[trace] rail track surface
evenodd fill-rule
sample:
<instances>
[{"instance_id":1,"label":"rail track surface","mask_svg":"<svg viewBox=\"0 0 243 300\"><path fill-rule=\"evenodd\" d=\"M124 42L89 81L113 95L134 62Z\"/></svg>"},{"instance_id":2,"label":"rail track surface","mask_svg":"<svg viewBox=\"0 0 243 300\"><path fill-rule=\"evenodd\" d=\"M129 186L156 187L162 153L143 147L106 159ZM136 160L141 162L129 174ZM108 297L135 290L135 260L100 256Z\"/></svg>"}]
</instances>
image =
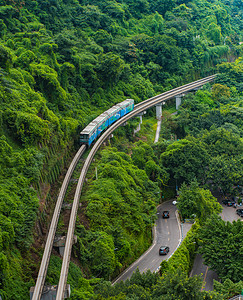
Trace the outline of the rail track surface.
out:
<instances>
[{"instance_id":1,"label":"rail track surface","mask_svg":"<svg viewBox=\"0 0 243 300\"><path fill-rule=\"evenodd\" d=\"M58 287L56 299L61 300L64 298L64 293L67 279L72 247L77 213L82 189L86 174L94 156L102 144L113 131L131 118L161 102L166 101L180 94L188 92L200 87L205 84L214 80L217 75L212 75L207 77L174 89L148 99L134 106L134 110L119 119L106 130L99 138L92 148L83 166L78 182L73 202L66 241L61 272ZM51 233L49 232L37 280L32 300L40 300L44 284L50 257L57 224L64 195L71 176L67 174L64 180L65 185L63 197L59 195L50 228ZM75 157L71 165L72 165L76 158L76 165L82 154L77 153ZM85 146L82 146L79 151L81 152L81 149L85 150ZM70 166L72 172L75 168ZM63 198L60 201L59 198Z\"/></svg>"}]
</instances>

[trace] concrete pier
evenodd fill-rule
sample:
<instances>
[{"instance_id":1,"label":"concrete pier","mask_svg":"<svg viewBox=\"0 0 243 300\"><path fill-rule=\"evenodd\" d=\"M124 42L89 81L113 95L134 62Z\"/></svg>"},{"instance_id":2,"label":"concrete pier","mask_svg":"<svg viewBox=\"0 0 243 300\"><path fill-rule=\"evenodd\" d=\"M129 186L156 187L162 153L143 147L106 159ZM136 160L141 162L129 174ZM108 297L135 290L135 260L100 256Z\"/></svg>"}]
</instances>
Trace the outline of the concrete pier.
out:
<instances>
[{"instance_id":1,"label":"concrete pier","mask_svg":"<svg viewBox=\"0 0 243 300\"><path fill-rule=\"evenodd\" d=\"M156 105L156 118L157 120L161 120L162 114L162 103L160 103Z\"/></svg>"},{"instance_id":2,"label":"concrete pier","mask_svg":"<svg viewBox=\"0 0 243 300\"><path fill-rule=\"evenodd\" d=\"M142 116L146 114L146 111L142 112L135 116L137 117L141 118L140 119L138 127L134 130L134 135L138 132L140 131L142 122Z\"/></svg>"},{"instance_id":3,"label":"concrete pier","mask_svg":"<svg viewBox=\"0 0 243 300\"><path fill-rule=\"evenodd\" d=\"M66 236L56 236L53 243L53 247L54 247L58 248L59 252L59 253L63 258L65 246L66 240ZM73 240L73 244L77 243L77 237L78 236L74 235Z\"/></svg>"},{"instance_id":4,"label":"concrete pier","mask_svg":"<svg viewBox=\"0 0 243 300\"><path fill-rule=\"evenodd\" d=\"M48 286L44 286L42 294L40 299L43 300L54 300L56 299L57 291L57 285L50 285ZM71 291L69 283L68 285L67 283L64 294L64 299L70 298L71 294ZM30 300L32 300L33 295L35 287L31 287L30 290Z\"/></svg>"},{"instance_id":5,"label":"concrete pier","mask_svg":"<svg viewBox=\"0 0 243 300\"><path fill-rule=\"evenodd\" d=\"M185 94L179 94L181 95L177 95L176 98L176 110L178 110L180 105L181 105L181 100L184 95Z\"/></svg>"}]
</instances>

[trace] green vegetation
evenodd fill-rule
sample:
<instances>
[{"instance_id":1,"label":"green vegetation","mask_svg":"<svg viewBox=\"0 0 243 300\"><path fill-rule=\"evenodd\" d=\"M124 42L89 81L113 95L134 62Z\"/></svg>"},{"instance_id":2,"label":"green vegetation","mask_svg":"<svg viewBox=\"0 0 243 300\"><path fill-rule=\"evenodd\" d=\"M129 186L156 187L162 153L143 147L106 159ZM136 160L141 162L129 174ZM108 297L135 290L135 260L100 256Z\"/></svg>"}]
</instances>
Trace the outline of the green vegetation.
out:
<instances>
[{"instance_id":1,"label":"green vegetation","mask_svg":"<svg viewBox=\"0 0 243 300\"><path fill-rule=\"evenodd\" d=\"M152 273L148 270L147 273L140 274L138 270L133 274L130 280L111 286L110 282L101 281L97 282L97 280L90 280L89 283L85 280L80 280L80 290L74 290L72 299L81 299L82 297L86 297L86 299L136 299L147 299L151 300L156 299L171 299L175 300L180 299L184 300L193 299L199 299L197 300L206 299L220 300L224 298L218 292L210 292L200 291L202 283L202 279L200 276L196 276L189 278L179 269L174 272L168 272L160 277L159 277L157 273ZM86 293L83 292L84 286L86 289Z\"/></svg>"},{"instance_id":2,"label":"green vegetation","mask_svg":"<svg viewBox=\"0 0 243 300\"><path fill-rule=\"evenodd\" d=\"M185 183L181 185L180 191L180 195L178 199L178 208L180 212L183 219L193 219L198 218L202 223L209 217L222 211L222 208L215 198L212 195L210 191L199 187L197 182L193 181L188 188Z\"/></svg>"},{"instance_id":3,"label":"green vegetation","mask_svg":"<svg viewBox=\"0 0 243 300\"><path fill-rule=\"evenodd\" d=\"M53 185L63 171L68 160L78 148L78 132L105 109L127 98L134 98L136 103L179 85L216 72L220 73L212 90L208 87L197 92L195 96L187 96L177 116L171 116L172 106L164 115L161 135L162 141L155 145L151 145L153 132L147 138L148 143L142 142L132 143L142 137L138 134L134 139L133 132L138 120L133 120L125 128L119 128L114 139L114 146L102 152L97 160L98 180L90 170L88 185L82 198L84 208L77 222L78 245L73 249L82 271L77 266L71 265L69 279L76 298L92 298L95 285L100 284L100 296L109 284L97 279L89 281L81 276L111 278L139 255L149 246L154 213L161 192L162 199L167 199L175 193L173 186L179 185L182 191L180 203L182 211L186 217L189 212L183 209L183 190L190 195L195 192L198 196L195 205L198 217L204 222L209 214L209 207L217 207L207 188L215 187L236 195L239 191L234 187L242 184L242 104L243 80L242 47L239 43L243 37L241 1L172 0L106 1L88 0L32 1L0 0L0 294L3 299L27 299L29 287L34 284L41 254L39 235L48 221L49 210L56 200ZM131 297L137 293L140 298L147 293L147 286L137 287L132 284L117 290L117 294L107 293L108 297L124 298L130 289ZM174 276L178 282L182 281L194 296L200 279L187 279L182 272ZM54 284L57 280L56 270L60 268L60 259L53 256L47 280ZM188 186L195 178L199 186L192 192ZM160 286L147 294L155 294L164 288ZM173 272L165 276L168 287ZM198 292L197 298L209 294ZM202 201L203 213L199 216ZM156 284L158 279L150 279ZM98 259L103 254L103 260ZM226 62L233 59L233 63Z\"/></svg>"},{"instance_id":4,"label":"green vegetation","mask_svg":"<svg viewBox=\"0 0 243 300\"><path fill-rule=\"evenodd\" d=\"M216 216L212 216L200 230L199 235L200 246L200 251L203 255L206 264L211 266L217 273L222 280L230 279L234 282L242 281L243 277L242 270L242 258L241 254L242 250L242 243L243 225L241 220L231 222L224 222L220 217Z\"/></svg>"},{"instance_id":5,"label":"green vegetation","mask_svg":"<svg viewBox=\"0 0 243 300\"><path fill-rule=\"evenodd\" d=\"M135 258L146 250L150 244L151 220L150 215L156 213L156 205L159 201L159 189L157 184L149 180L145 172L136 167L129 156L112 148L101 151L101 159L97 167L98 179L94 180L84 197L87 204L86 211L86 215L89 219L89 231L82 226L77 226L77 232L79 239L76 253L84 267L92 274L96 277L102 277L107 279L120 269L125 264L131 263Z\"/></svg>"}]
</instances>

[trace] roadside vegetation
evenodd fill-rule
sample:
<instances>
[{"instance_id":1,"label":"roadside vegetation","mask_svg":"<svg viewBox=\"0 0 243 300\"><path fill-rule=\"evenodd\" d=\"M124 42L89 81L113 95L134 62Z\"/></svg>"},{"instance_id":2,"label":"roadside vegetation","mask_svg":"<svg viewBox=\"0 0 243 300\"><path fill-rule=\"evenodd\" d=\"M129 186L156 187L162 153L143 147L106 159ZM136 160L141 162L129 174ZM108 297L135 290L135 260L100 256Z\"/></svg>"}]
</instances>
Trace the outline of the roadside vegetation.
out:
<instances>
[{"instance_id":1,"label":"roadside vegetation","mask_svg":"<svg viewBox=\"0 0 243 300\"><path fill-rule=\"evenodd\" d=\"M148 129L149 118L141 132L133 136L133 131L139 123L136 119L117 131L110 145L99 153L88 175L88 182L81 200L83 207L79 210L76 231L78 242L73 251L73 260L76 264L71 264L68 281L71 285L74 299L118 299L152 297L162 293L165 300L172 288L170 282L172 277L185 290L180 296L186 298L186 290L196 297L209 297L209 293L199 292L200 278L187 278L188 270L164 273L164 280L153 274L143 275L135 274L129 283L114 288L105 280L112 279L147 248L151 241L151 227L154 221L156 206L160 201L174 197L176 185L181 190L179 205L184 219L195 214L202 227L198 234L202 235L200 248L207 257L213 249L206 249L203 233L219 209L210 191L220 188L223 193L238 196L237 186L242 186L243 84L242 42L243 33L242 6L240 1L165 1L91 1L87 0L35 1L0 0L0 294L3 299L28 299L29 288L34 285L43 251L42 247L51 209L54 205L60 176L64 172L67 162L79 147L78 138L80 130L103 111L113 105L127 98L133 98L136 103L177 86L216 72L220 74L212 88L208 86L185 98L176 117L170 114L175 111L171 105L165 106L160 141L153 146L153 129ZM229 294L227 286L236 292L242 284L238 271L229 268L228 275L219 273L224 283L215 285L216 290L225 297ZM52 257L47 279L48 283L56 284L61 263L60 257L56 253ZM241 234L243 225L237 223L228 229ZM193 210L187 210L186 196L191 199ZM58 232L65 232L63 216ZM234 260L232 266L242 265L242 261ZM174 296L179 298L179 286Z\"/></svg>"}]
</instances>

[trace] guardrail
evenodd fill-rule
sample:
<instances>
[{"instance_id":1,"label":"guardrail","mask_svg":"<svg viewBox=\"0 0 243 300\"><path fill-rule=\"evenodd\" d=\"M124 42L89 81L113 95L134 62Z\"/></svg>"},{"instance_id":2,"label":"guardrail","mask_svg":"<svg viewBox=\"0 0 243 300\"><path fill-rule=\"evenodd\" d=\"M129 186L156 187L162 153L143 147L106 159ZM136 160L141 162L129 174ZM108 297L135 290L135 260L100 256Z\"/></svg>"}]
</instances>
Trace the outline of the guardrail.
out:
<instances>
[{"instance_id":1,"label":"guardrail","mask_svg":"<svg viewBox=\"0 0 243 300\"><path fill-rule=\"evenodd\" d=\"M227 299L230 300L243 300L243 295L236 295L238 296L234 296L233 298Z\"/></svg>"}]
</instances>

